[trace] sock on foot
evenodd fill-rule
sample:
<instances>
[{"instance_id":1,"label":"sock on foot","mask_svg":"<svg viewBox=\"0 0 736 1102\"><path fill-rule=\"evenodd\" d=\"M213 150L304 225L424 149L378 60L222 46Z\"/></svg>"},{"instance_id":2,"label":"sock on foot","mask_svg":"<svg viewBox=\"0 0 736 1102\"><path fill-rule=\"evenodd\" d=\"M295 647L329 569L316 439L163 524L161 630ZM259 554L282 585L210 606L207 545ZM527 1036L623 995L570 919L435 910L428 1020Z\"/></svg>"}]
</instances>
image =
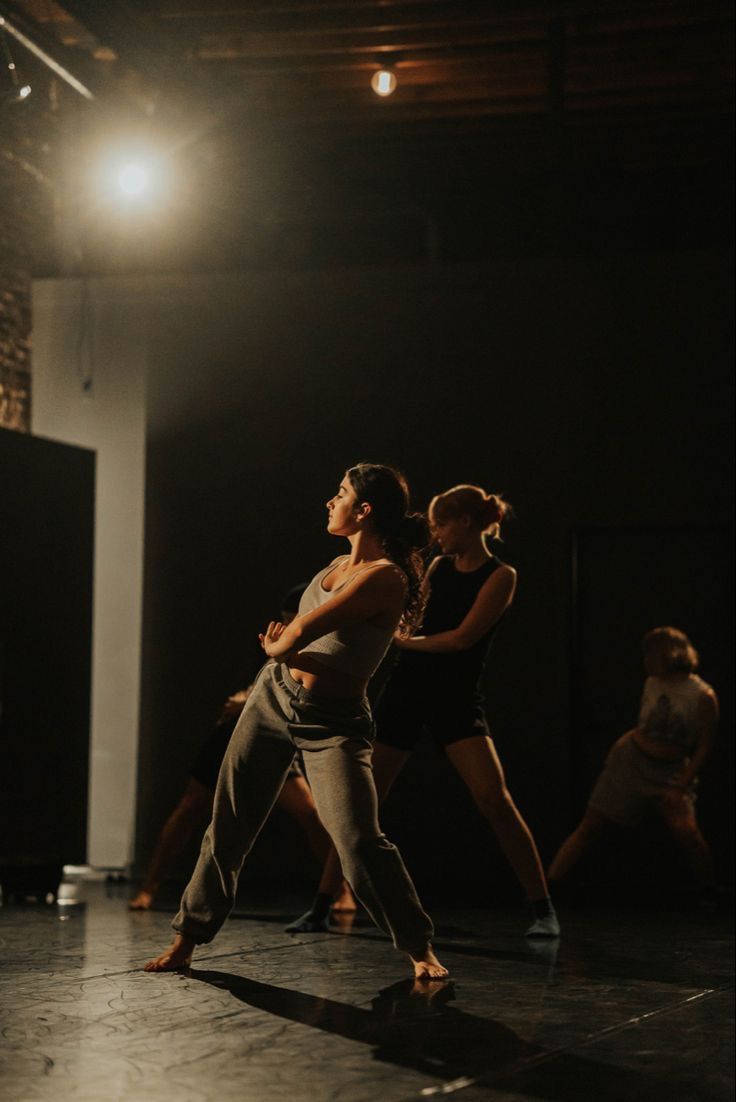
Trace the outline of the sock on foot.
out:
<instances>
[{"instance_id":1,"label":"sock on foot","mask_svg":"<svg viewBox=\"0 0 736 1102\"><path fill-rule=\"evenodd\" d=\"M308 911L286 927L286 932L296 933L319 932L326 932L328 929L330 910L334 897L326 893L318 893Z\"/></svg>"},{"instance_id":2,"label":"sock on foot","mask_svg":"<svg viewBox=\"0 0 736 1102\"><path fill-rule=\"evenodd\" d=\"M535 918L541 919L555 914L551 898L548 896L540 900L533 901L531 904L534 912Z\"/></svg>"},{"instance_id":3,"label":"sock on foot","mask_svg":"<svg viewBox=\"0 0 736 1102\"><path fill-rule=\"evenodd\" d=\"M531 901L535 919L524 935L531 938L552 938L559 937L560 927L558 919L550 897L546 897L540 900Z\"/></svg>"}]
</instances>

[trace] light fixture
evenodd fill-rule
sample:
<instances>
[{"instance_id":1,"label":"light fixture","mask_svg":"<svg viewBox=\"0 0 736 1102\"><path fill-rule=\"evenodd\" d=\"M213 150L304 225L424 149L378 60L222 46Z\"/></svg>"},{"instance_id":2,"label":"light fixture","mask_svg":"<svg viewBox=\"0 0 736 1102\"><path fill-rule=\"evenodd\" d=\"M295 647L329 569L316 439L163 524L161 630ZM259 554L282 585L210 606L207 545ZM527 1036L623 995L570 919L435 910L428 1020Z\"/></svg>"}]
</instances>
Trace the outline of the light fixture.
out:
<instances>
[{"instance_id":1,"label":"light fixture","mask_svg":"<svg viewBox=\"0 0 736 1102\"><path fill-rule=\"evenodd\" d=\"M5 106L9 106L23 102L30 96L32 90L30 85L25 85L20 88L16 87L0 95L0 105Z\"/></svg>"},{"instance_id":2,"label":"light fixture","mask_svg":"<svg viewBox=\"0 0 736 1102\"><path fill-rule=\"evenodd\" d=\"M94 173L94 183L100 198L110 206L111 213L116 209L126 217L134 216L138 213L160 209L170 193L172 184L170 167L167 171L166 158L149 137L120 134L118 148L100 149Z\"/></svg>"},{"instance_id":3,"label":"light fixture","mask_svg":"<svg viewBox=\"0 0 736 1102\"><path fill-rule=\"evenodd\" d=\"M2 105L18 103L28 98L32 90L30 84L21 85L21 81L16 63L10 48L8 32L13 30L6 22L5 18L0 15L0 52L4 58L6 68L10 76L12 87L10 91L5 91L0 97Z\"/></svg>"},{"instance_id":4,"label":"light fixture","mask_svg":"<svg viewBox=\"0 0 736 1102\"><path fill-rule=\"evenodd\" d=\"M373 73L371 80L371 87L375 94L381 97L386 97L392 94L397 86L397 77L393 70L386 68L382 68Z\"/></svg>"}]
</instances>

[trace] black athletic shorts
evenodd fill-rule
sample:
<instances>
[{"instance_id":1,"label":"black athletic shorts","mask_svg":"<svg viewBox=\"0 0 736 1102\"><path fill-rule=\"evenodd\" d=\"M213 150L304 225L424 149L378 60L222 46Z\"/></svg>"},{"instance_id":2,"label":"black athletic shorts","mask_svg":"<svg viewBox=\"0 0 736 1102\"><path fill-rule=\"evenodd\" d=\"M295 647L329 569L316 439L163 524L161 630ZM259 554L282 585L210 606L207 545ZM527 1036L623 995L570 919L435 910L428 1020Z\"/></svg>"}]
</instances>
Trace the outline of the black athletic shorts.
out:
<instances>
[{"instance_id":1,"label":"black athletic shorts","mask_svg":"<svg viewBox=\"0 0 736 1102\"><path fill-rule=\"evenodd\" d=\"M470 737L486 736L490 734L480 693L467 687L439 685L398 674L388 682L375 712L376 741L403 751L412 752L425 730L438 750L442 750L448 745Z\"/></svg>"},{"instance_id":2,"label":"black athletic shorts","mask_svg":"<svg viewBox=\"0 0 736 1102\"><path fill-rule=\"evenodd\" d=\"M239 718L235 716L223 721L217 725L203 745L194 760L190 769L190 776L208 789L214 793L221 765L231 737ZM304 775L297 755L294 759L287 776L287 780Z\"/></svg>"}]
</instances>

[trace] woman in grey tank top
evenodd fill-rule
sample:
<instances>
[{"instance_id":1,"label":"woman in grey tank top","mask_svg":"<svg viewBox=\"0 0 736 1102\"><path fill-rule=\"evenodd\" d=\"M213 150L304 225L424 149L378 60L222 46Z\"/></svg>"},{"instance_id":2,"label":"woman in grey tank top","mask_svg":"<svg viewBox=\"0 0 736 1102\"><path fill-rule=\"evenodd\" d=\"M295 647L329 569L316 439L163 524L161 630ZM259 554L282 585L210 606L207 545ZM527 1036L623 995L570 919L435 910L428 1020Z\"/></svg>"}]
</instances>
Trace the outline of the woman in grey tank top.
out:
<instances>
[{"instance_id":1,"label":"woman in grey tank top","mask_svg":"<svg viewBox=\"0 0 736 1102\"><path fill-rule=\"evenodd\" d=\"M296 750L300 750L319 815L337 849L346 879L377 925L390 935L396 947L410 955L417 979L438 979L447 974L431 948L432 927L397 850L382 833L377 819L377 800L371 765L373 722L366 696L368 680L382 659L397 629L410 634L421 613L421 560L417 549L427 538L422 521L407 512L409 497L405 479L390 467L361 463L348 471L328 504L328 532L348 539L351 552L323 569L306 588L297 617L289 626L272 622L259 638L269 659L255 682L229 744L215 791L212 820L205 834L198 861L173 923L177 938L167 950L145 966L150 973L189 967L195 945L211 941L233 907L240 868L278 795Z\"/></svg>"}]
</instances>

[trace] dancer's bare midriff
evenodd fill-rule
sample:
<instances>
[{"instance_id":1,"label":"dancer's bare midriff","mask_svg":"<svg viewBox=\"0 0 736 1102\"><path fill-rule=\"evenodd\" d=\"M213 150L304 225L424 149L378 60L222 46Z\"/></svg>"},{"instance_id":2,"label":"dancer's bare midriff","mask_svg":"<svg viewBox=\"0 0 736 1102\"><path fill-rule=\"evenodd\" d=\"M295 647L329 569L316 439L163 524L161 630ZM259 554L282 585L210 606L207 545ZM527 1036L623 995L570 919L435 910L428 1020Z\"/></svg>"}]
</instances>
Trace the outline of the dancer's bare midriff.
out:
<instances>
[{"instance_id":1,"label":"dancer's bare midriff","mask_svg":"<svg viewBox=\"0 0 736 1102\"><path fill-rule=\"evenodd\" d=\"M288 656L288 666L291 676L308 691L318 696L336 699L350 699L364 697L367 687L367 679L333 669L307 653L297 652Z\"/></svg>"}]
</instances>

